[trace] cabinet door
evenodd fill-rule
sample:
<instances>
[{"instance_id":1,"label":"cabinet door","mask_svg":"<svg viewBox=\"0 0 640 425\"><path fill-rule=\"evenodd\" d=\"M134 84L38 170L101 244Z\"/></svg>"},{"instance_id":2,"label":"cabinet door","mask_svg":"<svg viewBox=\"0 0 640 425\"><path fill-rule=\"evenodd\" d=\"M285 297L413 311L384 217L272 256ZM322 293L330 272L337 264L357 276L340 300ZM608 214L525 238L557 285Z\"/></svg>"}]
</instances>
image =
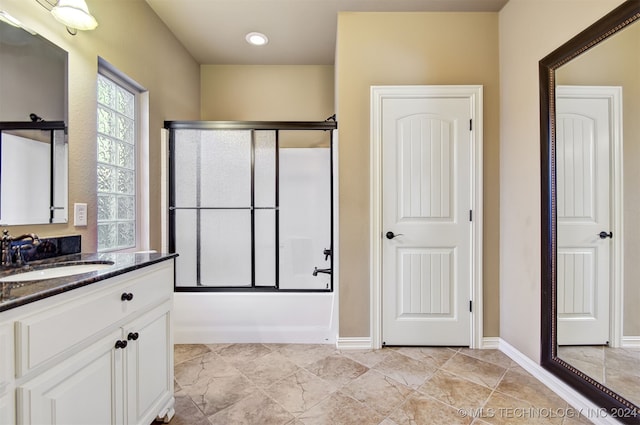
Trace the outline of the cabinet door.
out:
<instances>
[{"instance_id":1,"label":"cabinet door","mask_svg":"<svg viewBox=\"0 0 640 425\"><path fill-rule=\"evenodd\" d=\"M128 424L149 424L158 416L173 415L173 346L171 334L170 309L170 303L165 303L132 322L124 330L124 334L127 339L128 344L125 350L127 360L125 373L127 386L127 408Z\"/></svg>"},{"instance_id":2,"label":"cabinet door","mask_svg":"<svg viewBox=\"0 0 640 425\"><path fill-rule=\"evenodd\" d=\"M124 358L123 349L115 349L115 342L121 337L121 331L117 330L86 349L24 384L18 387L18 423L27 424L63 424L67 425L114 424L122 424L124 419L124 396L122 383L123 362Z\"/></svg>"},{"instance_id":3,"label":"cabinet door","mask_svg":"<svg viewBox=\"0 0 640 425\"><path fill-rule=\"evenodd\" d=\"M11 424L15 423L15 391L12 387L11 390L5 389L3 394L3 388L0 388L0 424Z\"/></svg>"},{"instance_id":4,"label":"cabinet door","mask_svg":"<svg viewBox=\"0 0 640 425\"><path fill-rule=\"evenodd\" d=\"M13 322L0 324L0 424L10 424L15 422L15 399L14 376L14 345Z\"/></svg>"}]
</instances>

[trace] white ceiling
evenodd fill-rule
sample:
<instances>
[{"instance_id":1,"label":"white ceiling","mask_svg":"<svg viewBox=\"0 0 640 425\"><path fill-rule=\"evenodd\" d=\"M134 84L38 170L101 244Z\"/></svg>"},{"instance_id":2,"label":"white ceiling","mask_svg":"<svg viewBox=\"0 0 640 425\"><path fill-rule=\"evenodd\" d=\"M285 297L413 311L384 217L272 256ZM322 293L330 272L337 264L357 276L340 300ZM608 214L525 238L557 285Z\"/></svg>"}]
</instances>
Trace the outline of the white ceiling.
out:
<instances>
[{"instance_id":1,"label":"white ceiling","mask_svg":"<svg viewBox=\"0 0 640 425\"><path fill-rule=\"evenodd\" d=\"M201 64L256 64L311 65L333 64L336 39L337 13L343 11L499 11L508 0L145 0L192 55ZM265 33L270 41L266 46L258 47L249 45L244 38L247 33L253 31Z\"/></svg>"}]
</instances>

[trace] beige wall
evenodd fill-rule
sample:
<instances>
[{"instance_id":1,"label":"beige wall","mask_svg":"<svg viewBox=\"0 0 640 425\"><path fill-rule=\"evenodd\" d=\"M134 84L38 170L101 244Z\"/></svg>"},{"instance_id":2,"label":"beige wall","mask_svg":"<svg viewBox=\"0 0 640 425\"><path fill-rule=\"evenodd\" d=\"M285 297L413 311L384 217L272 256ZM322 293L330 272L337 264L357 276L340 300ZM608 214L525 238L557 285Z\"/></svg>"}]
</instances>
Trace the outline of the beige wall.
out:
<instances>
[{"instance_id":1,"label":"beige wall","mask_svg":"<svg viewBox=\"0 0 640 425\"><path fill-rule=\"evenodd\" d=\"M70 149L69 186L69 202L88 202L88 227L74 228L72 214L67 225L26 226L9 228L14 235L26 230L38 233L41 237L81 233L83 252L96 251L96 80L98 55L149 90L150 137L149 146L151 248L160 249L160 134L164 120L199 119L200 91L199 66L169 31L144 1L114 0L87 0L88 6L100 24L96 30L72 36L42 7L36 1L14 0L0 0L0 9L7 11L43 36L69 52L69 145Z\"/></svg>"},{"instance_id":2,"label":"beige wall","mask_svg":"<svg viewBox=\"0 0 640 425\"><path fill-rule=\"evenodd\" d=\"M370 335L369 288L369 144L370 108L369 91L371 85L453 85L480 84L484 86L484 330L485 336L499 336L499 245L499 154L498 13L340 13L338 19L336 67L336 84L339 139L340 205L340 337L361 337Z\"/></svg>"},{"instance_id":3,"label":"beige wall","mask_svg":"<svg viewBox=\"0 0 640 425\"><path fill-rule=\"evenodd\" d=\"M334 67L329 65L201 65L201 120L274 121L323 121L334 113Z\"/></svg>"},{"instance_id":4,"label":"beige wall","mask_svg":"<svg viewBox=\"0 0 640 425\"><path fill-rule=\"evenodd\" d=\"M540 154L538 61L619 4L623 0L510 0L500 13L500 218L500 337L536 362L540 356L540 299L541 295L540 218Z\"/></svg>"}]
</instances>

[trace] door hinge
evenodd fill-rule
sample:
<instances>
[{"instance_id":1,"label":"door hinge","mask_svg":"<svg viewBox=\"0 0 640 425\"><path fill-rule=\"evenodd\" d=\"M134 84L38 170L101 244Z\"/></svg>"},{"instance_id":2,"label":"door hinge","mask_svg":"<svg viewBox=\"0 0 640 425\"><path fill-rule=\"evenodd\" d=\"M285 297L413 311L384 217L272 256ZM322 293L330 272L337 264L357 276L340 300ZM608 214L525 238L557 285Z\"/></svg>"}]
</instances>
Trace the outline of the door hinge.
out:
<instances>
[{"instance_id":1,"label":"door hinge","mask_svg":"<svg viewBox=\"0 0 640 425\"><path fill-rule=\"evenodd\" d=\"M469 303L469 311L472 312L472 300L470 300Z\"/></svg>"},{"instance_id":2,"label":"door hinge","mask_svg":"<svg viewBox=\"0 0 640 425\"><path fill-rule=\"evenodd\" d=\"M469 220L470 222L473 221L473 217L472 210L469 210Z\"/></svg>"},{"instance_id":3,"label":"door hinge","mask_svg":"<svg viewBox=\"0 0 640 425\"><path fill-rule=\"evenodd\" d=\"M470 119L469 122L469 129L470 131L474 130L472 128L472 119Z\"/></svg>"}]
</instances>

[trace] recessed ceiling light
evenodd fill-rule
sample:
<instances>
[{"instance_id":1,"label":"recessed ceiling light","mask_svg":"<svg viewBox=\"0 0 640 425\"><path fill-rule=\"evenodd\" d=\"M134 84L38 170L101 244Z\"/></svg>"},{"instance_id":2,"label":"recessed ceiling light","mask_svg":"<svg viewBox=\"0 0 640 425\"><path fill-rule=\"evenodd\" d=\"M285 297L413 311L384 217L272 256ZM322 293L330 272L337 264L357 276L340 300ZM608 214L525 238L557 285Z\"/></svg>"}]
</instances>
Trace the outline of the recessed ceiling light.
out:
<instances>
[{"instance_id":1,"label":"recessed ceiling light","mask_svg":"<svg viewBox=\"0 0 640 425\"><path fill-rule=\"evenodd\" d=\"M268 43L268 37L265 35L261 33L257 32L251 32L246 35L245 38L248 43L252 45L259 46L260 46L264 45Z\"/></svg>"}]
</instances>

